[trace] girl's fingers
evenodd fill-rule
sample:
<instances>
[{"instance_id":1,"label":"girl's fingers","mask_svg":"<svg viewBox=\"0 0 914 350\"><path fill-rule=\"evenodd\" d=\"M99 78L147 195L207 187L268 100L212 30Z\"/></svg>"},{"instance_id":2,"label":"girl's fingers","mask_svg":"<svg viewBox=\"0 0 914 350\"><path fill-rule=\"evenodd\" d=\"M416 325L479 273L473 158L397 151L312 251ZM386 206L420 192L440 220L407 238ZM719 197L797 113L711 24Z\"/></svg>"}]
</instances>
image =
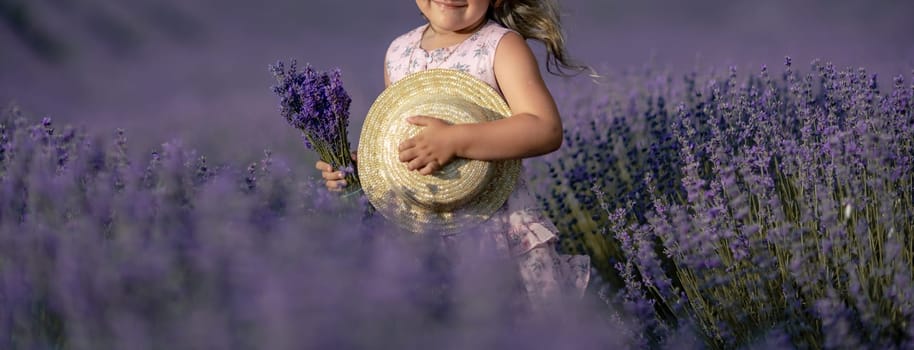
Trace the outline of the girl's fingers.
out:
<instances>
[{"instance_id":1,"label":"girl's fingers","mask_svg":"<svg viewBox=\"0 0 914 350\"><path fill-rule=\"evenodd\" d=\"M326 180L330 181L335 180L340 180L344 178L344 174L340 171L336 172L323 171L325 172L322 172L322 177Z\"/></svg>"},{"instance_id":2,"label":"girl's fingers","mask_svg":"<svg viewBox=\"0 0 914 350\"><path fill-rule=\"evenodd\" d=\"M410 170L415 170L421 173L424 169L428 168L430 169L429 174L440 167L439 166L436 160L432 158L428 157L416 157L416 158L408 162L407 167Z\"/></svg>"},{"instance_id":3,"label":"girl's fingers","mask_svg":"<svg viewBox=\"0 0 914 350\"><path fill-rule=\"evenodd\" d=\"M329 163L328 163L321 161L317 161L315 165L315 168L323 172L331 172L332 168Z\"/></svg>"},{"instance_id":4,"label":"girl's fingers","mask_svg":"<svg viewBox=\"0 0 914 350\"><path fill-rule=\"evenodd\" d=\"M347 184L345 180L340 180L338 181L326 181L325 185L329 191L334 192L338 192L342 190Z\"/></svg>"},{"instance_id":5,"label":"girl's fingers","mask_svg":"<svg viewBox=\"0 0 914 350\"><path fill-rule=\"evenodd\" d=\"M415 143L414 138L410 138L401 142L398 146L398 151L402 151L406 150L415 146Z\"/></svg>"},{"instance_id":6,"label":"girl's fingers","mask_svg":"<svg viewBox=\"0 0 914 350\"><path fill-rule=\"evenodd\" d=\"M419 171L421 175L429 175L438 170L438 166L437 162L433 160L434 161L432 161L428 163Z\"/></svg>"},{"instance_id":7,"label":"girl's fingers","mask_svg":"<svg viewBox=\"0 0 914 350\"><path fill-rule=\"evenodd\" d=\"M413 150L408 150L404 151L399 152L399 160L402 162L409 162L415 160L417 157L416 152Z\"/></svg>"},{"instance_id":8,"label":"girl's fingers","mask_svg":"<svg viewBox=\"0 0 914 350\"><path fill-rule=\"evenodd\" d=\"M408 170L418 170L428 165L428 163L424 163L423 161L418 158L416 158L408 162L407 166Z\"/></svg>"},{"instance_id":9,"label":"girl's fingers","mask_svg":"<svg viewBox=\"0 0 914 350\"><path fill-rule=\"evenodd\" d=\"M328 163L321 161L317 161L315 164L315 168L321 171L321 175L325 182L325 186L329 191L338 192L348 185L344 179L344 175L342 171L333 171L332 166ZM357 159L356 152L351 153L353 160Z\"/></svg>"}]
</instances>

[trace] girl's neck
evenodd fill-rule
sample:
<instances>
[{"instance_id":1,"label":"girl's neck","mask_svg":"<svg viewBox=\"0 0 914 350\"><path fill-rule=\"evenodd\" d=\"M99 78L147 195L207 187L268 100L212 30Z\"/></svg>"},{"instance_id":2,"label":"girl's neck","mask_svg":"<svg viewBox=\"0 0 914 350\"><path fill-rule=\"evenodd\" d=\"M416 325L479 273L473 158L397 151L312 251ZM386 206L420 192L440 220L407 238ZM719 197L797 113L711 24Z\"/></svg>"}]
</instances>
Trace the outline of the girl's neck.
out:
<instances>
[{"instance_id":1,"label":"girl's neck","mask_svg":"<svg viewBox=\"0 0 914 350\"><path fill-rule=\"evenodd\" d=\"M463 41L481 28L488 22L488 18L483 17L479 22L471 26L457 31L445 31L436 28L433 24L429 23L422 35L421 46L425 49L429 49L431 50L439 48L453 46Z\"/></svg>"}]
</instances>

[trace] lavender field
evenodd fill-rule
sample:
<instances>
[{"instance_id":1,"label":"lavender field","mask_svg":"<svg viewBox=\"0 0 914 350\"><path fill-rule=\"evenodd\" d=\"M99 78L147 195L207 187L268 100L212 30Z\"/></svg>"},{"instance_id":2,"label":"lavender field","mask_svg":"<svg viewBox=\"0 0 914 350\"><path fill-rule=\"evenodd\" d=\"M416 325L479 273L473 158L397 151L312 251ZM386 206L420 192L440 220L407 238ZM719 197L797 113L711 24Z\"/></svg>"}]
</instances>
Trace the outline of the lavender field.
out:
<instances>
[{"instance_id":1,"label":"lavender field","mask_svg":"<svg viewBox=\"0 0 914 350\"><path fill-rule=\"evenodd\" d=\"M175 349L428 348L461 349L566 348L699 349L914 348L914 51L910 2L819 1L803 2L771 1L767 6L707 0L684 5L660 0L632 3L578 0L563 2L572 53L598 68L602 78L547 79L565 121L565 140L560 151L524 162L536 198L561 232L559 250L592 256L593 280L582 300L557 300L539 318L516 306L517 271L495 253L474 248L478 232L469 229L447 250L433 237L407 235L367 210L365 199L340 197L325 190L299 134L281 119L267 64L294 57L321 67L339 66L352 99L350 140L357 140L362 117L381 87L379 60L390 38L420 23L412 3L363 2L347 12L333 2L276 1L255 8L245 2L86 2L0 0L0 107L0 292L0 349Z\"/></svg>"},{"instance_id":2,"label":"lavender field","mask_svg":"<svg viewBox=\"0 0 914 350\"><path fill-rule=\"evenodd\" d=\"M566 105L572 115L584 116L566 130L566 148L547 157L543 167L532 175L540 182L539 199L555 222L566 229L562 249L594 256L610 293L634 321L636 347L655 347L686 327L697 331L706 347L729 348L762 341L774 348L906 348L912 346L912 282L914 263L914 196L912 158L914 154L913 77L896 76L891 84L883 84L865 70L839 70L829 63L814 61L808 71L800 74L789 57L777 74L766 67L742 76L734 69L716 74L688 74L681 82L649 70L623 77L606 87L610 92L591 97L569 88Z\"/></svg>"},{"instance_id":3,"label":"lavender field","mask_svg":"<svg viewBox=\"0 0 914 350\"><path fill-rule=\"evenodd\" d=\"M914 86L899 76L886 88L865 71L841 71L817 61L809 73L798 73L788 59L784 71L687 75L682 82L652 70L620 77L591 96L568 86L561 101L569 119L564 149L529 170L543 207L563 230L562 250L592 255L600 274L584 301L564 303L545 320L525 318L511 306L511 271L495 255L468 249L440 251L432 238L406 235L364 211L365 201L338 199L270 153L245 168L212 164L204 156L175 143L165 143L144 157L130 158L126 132L93 139L80 130L25 116L16 107L5 111L0 128L0 283L3 306L0 323L4 348L206 348L389 347L438 346L500 348L534 344L602 348L606 346L724 348L743 346L815 348L907 348L914 344L912 285L914 172Z\"/></svg>"}]
</instances>

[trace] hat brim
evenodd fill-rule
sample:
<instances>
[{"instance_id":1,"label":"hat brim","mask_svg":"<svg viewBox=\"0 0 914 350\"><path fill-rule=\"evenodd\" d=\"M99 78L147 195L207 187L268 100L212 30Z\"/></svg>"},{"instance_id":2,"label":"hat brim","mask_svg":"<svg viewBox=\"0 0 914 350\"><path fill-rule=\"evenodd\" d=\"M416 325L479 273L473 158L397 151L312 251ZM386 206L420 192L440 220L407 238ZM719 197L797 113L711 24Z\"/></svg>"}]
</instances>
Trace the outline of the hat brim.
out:
<instances>
[{"instance_id":1,"label":"hat brim","mask_svg":"<svg viewBox=\"0 0 914 350\"><path fill-rule=\"evenodd\" d=\"M360 138L357 164L361 184L368 200L383 216L409 231L416 233L428 231L451 232L476 225L486 220L504 204L514 189L521 170L521 160L485 161L457 158L436 173L426 176L408 170L406 164L399 161L398 144L420 132L422 128L408 123L405 118L412 115L423 114L442 119L451 124L493 121L511 116L511 110L501 95L486 83L466 73L448 69L432 69L411 74L393 84L383 91L372 105L363 124Z\"/></svg>"}]
</instances>

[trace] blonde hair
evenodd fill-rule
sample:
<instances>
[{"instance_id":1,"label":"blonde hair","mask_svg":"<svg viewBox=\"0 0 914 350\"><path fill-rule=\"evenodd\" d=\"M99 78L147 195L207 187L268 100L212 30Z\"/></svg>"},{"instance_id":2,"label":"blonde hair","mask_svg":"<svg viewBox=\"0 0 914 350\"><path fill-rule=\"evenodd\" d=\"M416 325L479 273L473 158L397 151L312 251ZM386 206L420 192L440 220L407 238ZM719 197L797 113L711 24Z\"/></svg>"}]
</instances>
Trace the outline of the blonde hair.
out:
<instances>
[{"instance_id":1,"label":"blonde hair","mask_svg":"<svg viewBox=\"0 0 914 350\"><path fill-rule=\"evenodd\" d=\"M578 73L588 70L593 71L590 67L577 63L571 59L566 48L564 34L561 27L559 8L556 0L493 0L487 16L491 19L508 28L516 31L526 39L532 39L543 43L547 50L546 68L548 72L557 75L566 76L571 75L567 71Z\"/></svg>"}]
</instances>

